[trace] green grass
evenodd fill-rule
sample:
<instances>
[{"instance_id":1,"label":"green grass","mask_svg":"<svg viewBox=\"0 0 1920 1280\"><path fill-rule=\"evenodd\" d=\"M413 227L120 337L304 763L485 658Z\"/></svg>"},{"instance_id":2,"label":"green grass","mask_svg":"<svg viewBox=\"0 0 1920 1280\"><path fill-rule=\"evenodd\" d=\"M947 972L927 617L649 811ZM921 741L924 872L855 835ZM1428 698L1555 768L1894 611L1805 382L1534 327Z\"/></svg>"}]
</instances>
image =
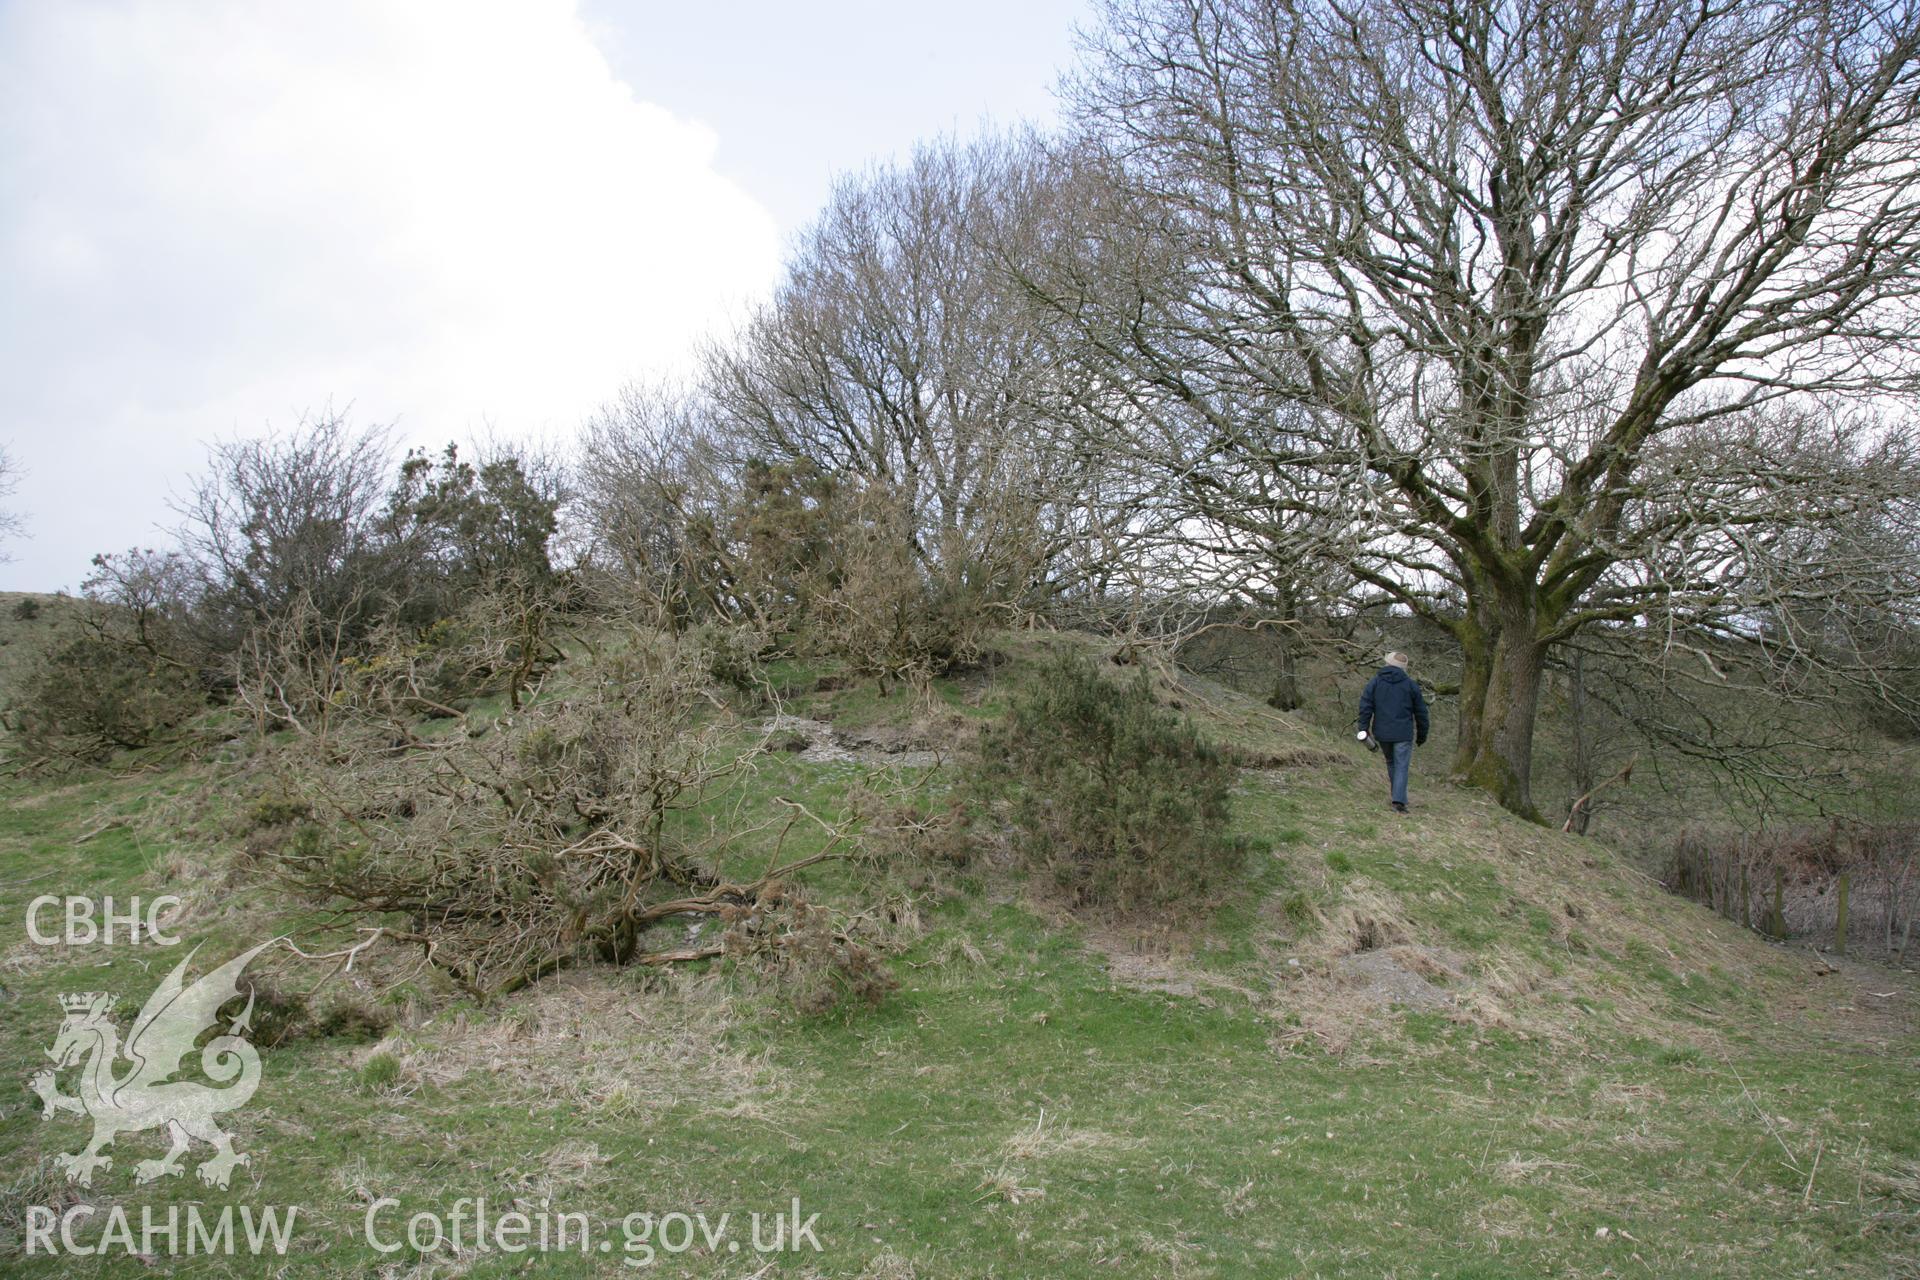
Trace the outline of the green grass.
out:
<instances>
[{"instance_id":1,"label":"green grass","mask_svg":"<svg viewBox=\"0 0 1920 1280\"><path fill-rule=\"evenodd\" d=\"M482 1009L419 977L381 997L398 1022L388 1041L298 1040L267 1051L260 1094L231 1119L252 1164L225 1193L185 1180L135 1188L130 1167L163 1147L154 1133L122 1136L96 1204L302 1206L284 1276L620 1275L621 1218L637 1211L736 1215L803 1204L825 1248L776 1262L744 1251L659 1256L656 1274L741 1277L1883 1276L1920 1267L1920 1077L1911 1025L1855 1017L1878 990L1915 998L1907 978L1875 971L1813 979L1813 963L1658 892L1610 848L1520 824L1417 764L1412 818L1384 813L1383 786L1365 754L1219 689L1184 701L1217 737L1270 749L1312 747L1321 762L1246 776L1235 805L1250 851L1243 885L1177 930L1074 912L992 866L905 891L852 867L821 868L809 892L848 903L906 892L916 921L892 965L903 986L878 1009L806 1018L749 973L581 971ZM196 969L314 914L237 871L220 831L235 798L203 767L52 785L0 781L0 918L17 924L36 893L185 894ZM77 1117L43 1121L26 1086L60 1022L56 995L85 988L118 994L121 1025L181 953L155 947L32 948L10 924L0 977L0 1251L16 1248L23 1207L72 1198L47 1161L85 1138ZM402 1204L377 1220L393 1236L411 1213L478 1196L586 1213L616 1246L610 1255L378 1254L361 1237L368 1206L385 1195ZM1434 1009L1358 1001L1337 970L1362 918L1380 933L1378 950L1436 957L1436 985L1464 1002ZM766 756L748 785L688 821L757 822L782 795L831 808L865 771ZM925 715L909 698L857 688L795 695L799 713L881 725ZM143 1260L0 1257L8 1276L148 1275ZM1036 642L1018 641L992 685L937 686L938 705L971 716L996 706ZM1191 993L1128 979L1117 957L1135 940ZM263 1264L245 1258L160 1260L169 1275L255 1276ZM287 966L282 981L317 982L322 968ZM789 687L810 689L818 673L793 669Z\"/></svg>"}]
</instances>

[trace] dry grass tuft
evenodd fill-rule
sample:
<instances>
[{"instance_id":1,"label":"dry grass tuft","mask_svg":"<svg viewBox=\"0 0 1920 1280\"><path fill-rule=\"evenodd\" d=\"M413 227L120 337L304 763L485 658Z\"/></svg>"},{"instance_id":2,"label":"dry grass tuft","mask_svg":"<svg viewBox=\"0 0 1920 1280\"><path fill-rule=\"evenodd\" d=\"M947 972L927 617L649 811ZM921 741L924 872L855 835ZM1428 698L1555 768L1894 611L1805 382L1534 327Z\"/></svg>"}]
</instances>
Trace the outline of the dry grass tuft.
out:
<instances>
[{"instance_id":1,"label":"dry grass tuft","mask_svg":"<svg viewBox=\"0 0 1920 1280\"><path fill-rule=\"evenodd\" d=\"M1019 1130L1001 1145L1000 1154L1007 1161L1041 1160L1073 1152L1132 1149L1139 1145L1138 1140L1094 1130L1069 1127L1056 1117L1050 1122L1046 1111L1041 1109L1032 1127Z\"/></svg>"},{"instance_id":2,"label":"dry grass tuft","mask_svg":"<svg viewBox=\"0 0 1920 1280\"><path fill-rule=\"evenodd\" d=\"M734 1022L727 1004L710 979L668 974L651 990L642 991L612 974L584 973L550 981L506 1001L493 1016L463 1014L365 1050L362 1059L385 1050L399 1060L401 1082L445 1087L475 1076L500 1099L557 1100L622 1119L653 1115L684 1105L708 1115L761 1118L792 1089L792 1080L763 1054L746 1054L725 1043Z\"/></svg>"},{"instance_id":3,"label":"dry grass tuft","mask_svg":"<svg viewBox=\"0 0 1920 1280\"><path fill-rule=\"evenodd\" d=\"M1137 1139L1100 1131L1073 1127L1041 1110L1031 1126L1024 1126L1006 1139L993 1154L978 1164L984 1170L973 1202L997 1200L1016 1205L1045 1198L1045 1186L1029 1172L1027 1165L1073 1155L1084 1155L1095 1152L1131 1150L1141 1145Z\"/></svg>"},{"instance_id":4,"label":"dry grass tuft","mask_svg":"<svg viewBox=\"0 0 1920 1280\"><path fill-rule=\"evenodd\" d=\"M1363 877L1357 877L1347 885L1340 902L1330 915L1324 916L1319 934L1321 952L1330 959L1335 956L1391 947L1412 940L1413 931L1398 897Z\"/></svg>"},{"instance_id":5,"label":"dry grass tuft","mask_svg":"<svg viewBox=\"0 0 1920 1280\"><path fill-rule=\"evenodd\" d=\"M0 956L0 972L21 976L26 976L53 968L64 968L74 965L77 949L68 947L63 943L42 945L24 937Z\"/></svg>"},{"instance_id":6,"label":"dry grass tuft","mask_svg":"<svg viewBox=\"0 0 1920 1280\"><path fill-rule=\"evenodd\" d=\"M375 1189L376 1179L364 1156L356 1156L350 1161L335 1168L331 1178L333 1186L354 1201L364 1204L372 1204L379 1196Z\"/></svg>"},{"instance_id":7,"label":"dry grass tuft","mask_svg":"<svg viewBox=\"0 0 1920 1280\"><path fill-rule=\"evenodd\" d=\"M559 1202L595 1186L603 1180L603 1171L610 1161L593 1142L570 1140L531 1158L525 1163L508 1167L497 1174L499 1190L517 1200Z\"/></svg>"},{"instance_id":8,"label":"dry grass tuft","mask_svg":"<svg viewBox=\"0 0 1920 1280\"><path fill-rule=\"evenodd\" d=\"M1580 1166L1567 1162L1554 1160L1538 1153L1513 1153L1494 1167L1495 1174L1504 1181L1518 1184L1550 1181L1553 1173L1565 1170L1579 1170Z\"/></svg>"},{"instance_id":9,"label":"dry grass tuft","mask_svg":"<svg viewBox=\"0 0 1920 1280\"><path fill-rule=\"evenodd\" d=\"M870 1260L860 1274L860 1280L917 1280L918 1272L910 1261L888 1249Z\"/></svg>"},{"instance_id":10,"label":"dry grass tuft","mask_svg":"<svg viewBox=\"0 0 1920 1280\"><path fill-rule=\"evenodd\" d=\"M1666 1100L1665 1092L1652 1084L1615 1081L1606 1081L1597 1086L1593 1094L1594 1104L1638 1115L1645 1112L1650 1105L1658 1105Z\"/></svg>"},{"instance_id":11,"label":"dry grass tuft","mask_svg":"<svg viewBox=\"0 0 1920 1280\"><path fill-rule=\"evenodd\" d=\"M384 1264L373 1274L376 1280L455 1280L468 1274L479 1259L477 1255L465 1254L451 1256L443 1252L437 1252L415 1262L398 1261Z\"/></svg>"},{"instance_id":12,"label":"dry grass tuft","mask_svg":"<svg viewBox=\"0 0 1920 1280\"><path fill-rule=\"evenodd\" d=\"M1533 1230L1531 1217L1523 1204L1512 1196L1504 1194L1480 1206L1472 1215L1471 1222L1476 1233L1496 1240L1524 1238Z\"/></svg>"},{"instance_id":13,"label":"dry grass tuft","mask_svg":"<svg viewBox=\"0 0 1920 1280\"><path fill-rule=\"evenodd\" d=\"M1277 748L1236 747L1231 750L1231 758L1236 765L1253 771L1278 775L1281 780L1288 770L1323 767L1345 762L1348 757L1343 753L1330 748L1301 744L1291 744Z\"/></svg>"},{"instance_id":14,"label":"dry grass tuft","mask_svg":"<svg viewBox=\"0 0 1920 1280\"><path fill-rule=\"evenodd\" d=\"M546 1153L542 1162L546 1170L557 1178L586 1181L593 1172L608 1163L610 1158L602 1154L595 1143L581 1141L564 1142Z\"/></svg>"},{"instance_id":15,"label":"dry grass tuft","mask_svg":"<svg viewBox=\"0 0 1920 1280\"><path fill-rule=\"evenodd\" d=\"M1866 1166L1862 1175L1862 1183L1876 1194L1888 1197L1905 1205L1910 1214L1920 1216L1920 1160L1892 1157L1885 1166Z\"/></svg>"},{"instance_id":16,"label":"dry grass tuft","mask_svg":"<svg viewBox=\"0 0 1920 1280\"><path fill-rule=\"evenodd\" d=\"M14 1161L16 1172L10 1177L0 1179L0 1256L15 1254L24 1247L29 1208L44 1207L59 1215L75 1205L96 1203L96 1197L77 1187L56 1170L50 1158Z\"/></svg>"},{"instance_id":17,"label":"dry grass tuft","mask_svg":"<svg viewBox=\"0 0 1920 1280\"><path fill-rule=\"evenodd\" d=\"M981 1193L974 1198L975 1204L990 1200L999 1200L1015 1205L1043 1199L1047 1193L1043 1186L1022 1184L1027 1174L1018 1169L1002 1166L984 1176L978 1185Z\"/></svg>"}]
</instances>

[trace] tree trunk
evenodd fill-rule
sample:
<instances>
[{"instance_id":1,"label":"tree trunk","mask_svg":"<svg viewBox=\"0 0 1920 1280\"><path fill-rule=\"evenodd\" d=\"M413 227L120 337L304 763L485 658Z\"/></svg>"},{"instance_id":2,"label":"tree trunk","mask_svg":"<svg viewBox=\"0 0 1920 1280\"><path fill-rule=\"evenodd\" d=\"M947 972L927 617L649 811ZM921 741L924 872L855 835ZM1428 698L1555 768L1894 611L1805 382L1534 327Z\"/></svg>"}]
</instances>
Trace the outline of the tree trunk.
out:
<instances>
[{"instance_id":1,"label":"tree trunk","mask_svg":"<svg viewBox=\"0 0 1920 1280\"><path fill-rule=\"evenodd\" d=\"M1278 710L1290 712L1298 709L1303 703L1299 690L1296 655L1290 637L1283 632L1279 636L1278 673L1267 704Z\"/></svg>"},{"instance_id":2,"label":"tree trunk","mask_svg":"<svg viewBox=\"0 0 1920 1280\"><path fill-rule=\"evenodd\" d=\"M1458 632L1462 647L1462 668L1455 755L1452 771L1456 778L1468 778L1482 741L1486 694L1492 677L1492 644L1484 632L1470 622Z\"/></svg>"},{"instance_id":3,"label":"tree trunk","mask_svg":"<svg viewBox=\"0 0 1920 1280\"><path fill-rule=\"evenodd\" d=\"M1491 651L1484 688L1471 729L1475 736L1468 751L1469 711L1473 701L1467 682L1463 679L1462 742L1463 778L1492 792L1504 807L1536 823L1542 820L1531 798L1532 744L1547 646L1539 640L1535 617L1517 613L1504 620Z\"/></svg>"}]
</instances>

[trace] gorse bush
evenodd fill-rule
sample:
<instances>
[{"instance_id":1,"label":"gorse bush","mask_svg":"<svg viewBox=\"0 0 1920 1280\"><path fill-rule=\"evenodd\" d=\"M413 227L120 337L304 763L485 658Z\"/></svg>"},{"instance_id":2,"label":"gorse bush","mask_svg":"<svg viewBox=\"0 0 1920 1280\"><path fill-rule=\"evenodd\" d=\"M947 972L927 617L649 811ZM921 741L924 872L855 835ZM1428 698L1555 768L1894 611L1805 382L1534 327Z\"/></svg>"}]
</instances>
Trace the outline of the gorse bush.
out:
<instances>
[{"instance_id":1,"label":"gorse bush","mask_svg":"<svg viewBox=\"0 0 1920 1280\"><path fill-rule=\"evenodd\" d=\"M189 592L187 565L178 554L136 549L123 554L96 556L80 601L73 602L50 627L43 646L8 693L0 720L13 736L10 754L23 763L44 766L102 762L118 750L143 748L161 741L207 706L208 694L204 657L187 622Z\"/></svg>"},{"instance_id":2,"label":"gorse bush","mask_svg":"<svg viewBox=\"0 0 1920 1280\"><path fill-rule=\"evenodd\" d=\"M934 576L915 547L920 536L902 494L885 484L828 474L810 465L773 465L750 463L724 518L727 537L711 545L708 563L693 576L713 579L700 593L708 600L730 602L731 613L775 648L836 660L854 677L874 680L883 696L899 685L924 691L932 679L977 660L988 615L977 592Z\"/></svg>"},{"instance_id":3,"label":"gorse bush","mask_svg":"<svg viewBox=\"0 0 1920 1280\"><path fill-rule=\"evenodd\" d=\"M53 648L23 679L0 717L14 737L14 754L29 762L98 763L117 750L145 748L206 707L206 695L190 673L120 641L104 630L88 628Z\"/></svg>"},{"instance_id":4,"label":"gorse bush","mask_svg":"<svg viewBox=\"0 0 1920 1280\"><path fill-rule=\"evenodd\" d=\"M970 592L930 576L914 555L909 513L898 495L876 486L854 490L843 488L836 516L836 557L831 572L813 580L801 629L808 649L838 659L856 677L875 680L883 696L898 684L924 691L933 678L971 664L978 656L987 615Z\"/></svg>"},{"instance_id":5,"label":"gorse bush","mask_svg":"<svg viewBox=\"0 0 1920 1280\"><path fill-rule=\"evenodd\" d=\"M982 734L969 785L996 807L1004 807L1016 833L1016 848L1030 865L1047 868L1077 902L1131 908L1204 895L1235 873L1244 861L1244 846L1228 834L1233 766L1182 718L1157 703L1144 673L1120 684L1110 680L1086 656L1065 650L1045 663L1034 681L1015 696L1007 718Z\"/></svg>"},{"instance_id":6,"label":"gorse bush","mask_svg":"<svg viewBox=\"0 0 1920 1280\"><path fill-rule=\"evenodd\" d=\"M237 683L266 673L284 689L327 698L335 692L327 668L384 650L394 628L428 637L436 626L470 613L476 598L513 596L526 616L552 605L566 584L548 556L564 491L557 469L529 452L492 447L471 461L450 444L436 456L414 450L395 468L384 429L357 430L341 416L327 415L286 433L213 445L207 470L180 504L179 550L162 553L140 550L98 558L88 595L127 607L134 620L156 624L141 637L197 668L212 692L225 696Z\"/></svg>"},{"instance_id":7,"label":"gorse bush","mask_svg":"<svg viewBox=\"0 0 1920 1280\"><path fill-rule=\"evenodd\" d=\"M356 666L403 663L409 684L385 683L420 714L453 715L470 699L504 691L512 707L557 654L550 635L552 615L576 608L573 575L555 571L548 554L564 492L558 470L534 455L496 448L469 462L451 445L435 457L416 451L393 470L383 431L356 431L342 418L328 415L286 434L213 446L209 470L176 508L184 518L177 550L135 549L95 557L80 610L64 610L37 663L11 690L0 718L11 734L7 754L29 766L106 760L114 751L160 744L211 703L237 702L260 730L299 726L340 699Z\"/></svg>"}]
</instances>

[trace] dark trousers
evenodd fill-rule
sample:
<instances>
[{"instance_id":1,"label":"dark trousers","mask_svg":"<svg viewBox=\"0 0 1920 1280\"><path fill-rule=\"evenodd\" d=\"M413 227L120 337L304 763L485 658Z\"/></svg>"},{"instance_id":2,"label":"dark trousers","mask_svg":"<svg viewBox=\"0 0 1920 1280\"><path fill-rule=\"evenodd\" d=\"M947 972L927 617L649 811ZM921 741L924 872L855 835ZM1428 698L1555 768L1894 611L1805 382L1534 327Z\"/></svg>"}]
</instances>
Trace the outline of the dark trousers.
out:
<instances>
[{"instance_id":1,"label":"dark trousers","mask_svg":"<svg viewBox=\"0 0 1920 1280\"><path fill-rule=\"evenodd\" d=\"M1398 804L1406 804L1410 764L1415 745L1410 741L1383 742L1379 743L1388 774L1392 801Z\"/></svg>"}]
</instances>

